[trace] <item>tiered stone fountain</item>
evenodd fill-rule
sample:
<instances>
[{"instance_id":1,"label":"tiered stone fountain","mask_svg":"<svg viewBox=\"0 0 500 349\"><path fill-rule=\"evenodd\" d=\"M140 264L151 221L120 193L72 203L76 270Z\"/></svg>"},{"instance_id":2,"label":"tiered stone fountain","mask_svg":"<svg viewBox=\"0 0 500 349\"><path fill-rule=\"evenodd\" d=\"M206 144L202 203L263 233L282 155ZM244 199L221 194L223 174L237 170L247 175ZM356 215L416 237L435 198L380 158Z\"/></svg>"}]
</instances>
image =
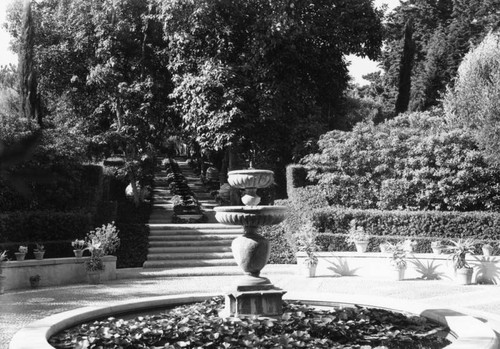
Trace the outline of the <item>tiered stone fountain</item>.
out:
<instances>
[{"instance_id":1,"label":"tiered stone fountain","mask_svg":"<svg viewBox=\"0 0 500 349\"><path fill-rule=\"evenodd\" d=\"M282 297L285 291L274 286L268 278L260 276L260 272L267 263L270 252L270 245L267 239L257 233L258 227L264 225L272 225L280 223L285 217L286 208L282 206L258 206L260 199L256 192L258 188L267 188L274 182L274 175L272 171L251 169L228 172L228 183L233 187L246 190L242 200L245 206L227 206L215 207L217 221L224 224L244 226L244 234L234 239L232 243L232 250L234 258L245 274L225 296L225 308L221 316L242 317L254 315L274 317L282 314Z\"/></svg>"}]
</instances>

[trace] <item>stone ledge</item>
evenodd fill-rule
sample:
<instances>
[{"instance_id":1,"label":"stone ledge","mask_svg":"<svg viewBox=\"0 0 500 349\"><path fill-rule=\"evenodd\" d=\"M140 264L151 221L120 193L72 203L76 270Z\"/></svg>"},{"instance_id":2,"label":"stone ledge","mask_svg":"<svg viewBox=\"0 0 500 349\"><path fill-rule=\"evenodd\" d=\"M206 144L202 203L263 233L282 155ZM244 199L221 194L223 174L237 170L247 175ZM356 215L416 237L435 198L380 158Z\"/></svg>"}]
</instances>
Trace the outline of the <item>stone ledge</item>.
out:
<instances>
[{"instance_id":1,"label":"stone ledge","mask_svg":"<svg viewBox=\"0 0 500 349\"><path fill-rule=\"evenodd\" d=\"M320 306L359 305L411 313L424 316L449 327L456 340L445 349L463 349L467 348L482 349L496 349L499 343L494 331L481 321L456 311L447 309L428 309L425 305L414 302L399 301L391 298L354 296L342 294L308 293L291 292L283 297L287 300L300 300L308 304ZM10 342L9 349L53 349L46 340L51 336L64 329L89 320L114 314L158 308L158 307L203 301L219 294L187 294L183 295L152 297L117 303L111 306L97 307L86 307L64 312L33 322L16 333Z\"/></svg>"},{"instance_id":2,"label":"stone ledge","mask_svg":"<svg viewBox=\"0 0 500 349\"><path fill-rule=\"evenodd\" d=\"M316 252L319 261L316 273L317 276L359 276L368 278L385 279L394 279L394 271L389 261L390 253L370 252L365 253L351 252ZM415 279L419 278L436 279L443 279L454 280L454 271L450 257L450 255L444 254L422 253L408 254L407 263L407 268L405 272L405 279ZM500 284L500 256L493 256L473 255L467 257L467 261L474 270L472 281L473 283ZM301 268L306 256L304 251L297 253L297 263Z\"/></svg>"},{"instance_id":3,"label":"stone ledge","mask_svg":"<svg viewBox=\"0 0 500 349\"><path fill-rule=\"evenodd\" d=\"M40 287L49 286L55 286L87 282L87 276L84 264L90 257L86 257L78 258L73 257L69 258L50 258L39 260L9 261L0 264L0 274L6 278L3 281L5 291L10 290L28 288L30 287L29 277L35 275L40 275ZM116 280L116 262L117 258L114 256L104 256L103 261L105 266L105 270L101 276L101 281Z\"/></svg>"}]
</instances>

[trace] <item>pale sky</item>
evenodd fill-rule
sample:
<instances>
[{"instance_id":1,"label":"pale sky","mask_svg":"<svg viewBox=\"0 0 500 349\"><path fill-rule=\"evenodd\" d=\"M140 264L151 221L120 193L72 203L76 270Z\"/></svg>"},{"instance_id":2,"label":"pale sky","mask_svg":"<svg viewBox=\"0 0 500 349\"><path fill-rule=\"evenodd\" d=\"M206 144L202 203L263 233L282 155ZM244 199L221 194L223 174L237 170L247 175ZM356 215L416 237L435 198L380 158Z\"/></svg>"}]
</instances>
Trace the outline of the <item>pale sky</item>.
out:
<instances>
[{"instance_id":1,"label":"pale sky","mask_svg":"<svg viewBox=\"0 0 500 349\"><path fill-rule=\"evenodd\" d=\"M363 84L368 83L361 78L364 75L381 69L377 68L377 62L376 62L351 55L346 58L351 62L349 69L351 75L356 83ZM10 38L9 34L2 27L0 30L0 65L5 65L11 63L17 64L17 56L8 49ZM383 4L387 4L390 10L398 5L399 5L399 0L375 0L375 5L378 7ZM4 23L7 4L13 0L0 0L0 23Z\"/></svg>"}]
</instances>

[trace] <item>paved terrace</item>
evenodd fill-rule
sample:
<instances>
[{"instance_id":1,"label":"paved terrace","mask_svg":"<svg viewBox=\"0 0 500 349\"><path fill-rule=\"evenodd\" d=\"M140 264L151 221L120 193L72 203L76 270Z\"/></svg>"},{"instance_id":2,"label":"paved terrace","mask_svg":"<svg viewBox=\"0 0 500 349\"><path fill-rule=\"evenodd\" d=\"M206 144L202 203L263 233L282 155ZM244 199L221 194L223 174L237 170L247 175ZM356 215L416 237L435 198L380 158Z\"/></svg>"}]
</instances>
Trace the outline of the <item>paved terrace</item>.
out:
<instances>
[{"instance_id":1,"label":"paved terrace","mask_svg":"<svg viewBox=\"0 0 500 349\"><path fill-rule=\"evenodd\" d=\"M0 349L7 349L9 341L17 330L31 322L56 313L90 305L102 305L144 297L190 293L224 292L229 286L233 284L239 272L237 267L218 267L216 268L203 268L204 276L193 276L201 271L195 268L170 270L154 274L145 273L143 269L135 269L119 270L119 279L102 285L93 285L81 284L69 286L40 288L36 290L26 290L6 293L0 296ZM267 265L263 271L263 275L267 275L275 285L289 291L302 292L318 292L331 294L333 300L336 294L359 295L360 299L371 296L388 297L396 300L409 302L416 301L427 306L431 309L452 309L472 315L490 325L498 334L500 330L500 286L490 285L479 285L461 286L445 280L407 280L398 282L357 277L320 277L309 279L297 275L297 265Z\"/></svg>"}]
</instances>

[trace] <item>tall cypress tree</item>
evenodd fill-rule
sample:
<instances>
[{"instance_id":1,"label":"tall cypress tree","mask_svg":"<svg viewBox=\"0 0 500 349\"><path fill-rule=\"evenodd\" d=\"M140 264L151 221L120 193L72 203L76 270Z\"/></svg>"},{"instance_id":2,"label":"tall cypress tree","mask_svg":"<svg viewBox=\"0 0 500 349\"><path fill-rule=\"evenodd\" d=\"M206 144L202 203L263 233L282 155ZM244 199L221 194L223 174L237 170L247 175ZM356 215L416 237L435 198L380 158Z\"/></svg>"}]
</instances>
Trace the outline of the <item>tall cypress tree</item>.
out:
<instances>
[{"instance_id":1,"label":"tall cypress tree","mask_svg":"<svg viewBox=\"0 0 500 349\"><path fill-rule=\"evenodd\" d=\"M34 65L34 27L31 8L31 0L25 0L23 11L21 42L19 54L19 67L20 87L21 109L21 115L30 119L36 119L41 126L41 114L39 113L37 99L37 86L36 73Z\"/></svg>"},{"instance_id":2,"label":"tall cypress tree","mask_svg":"<svg viewBox=\"0 0 500 349\"><path fill-rule=\"evenodd\" d=\"M415 45L412 38L413 32L413 26L411 18L405 25L404 38L404 44L403 51L400 63L399 79L398 94L395 107L395 111L396 115L405 112L408 108L410 99L411 85L411 75L415 50Z\"/></svg>"}]
</instances>

